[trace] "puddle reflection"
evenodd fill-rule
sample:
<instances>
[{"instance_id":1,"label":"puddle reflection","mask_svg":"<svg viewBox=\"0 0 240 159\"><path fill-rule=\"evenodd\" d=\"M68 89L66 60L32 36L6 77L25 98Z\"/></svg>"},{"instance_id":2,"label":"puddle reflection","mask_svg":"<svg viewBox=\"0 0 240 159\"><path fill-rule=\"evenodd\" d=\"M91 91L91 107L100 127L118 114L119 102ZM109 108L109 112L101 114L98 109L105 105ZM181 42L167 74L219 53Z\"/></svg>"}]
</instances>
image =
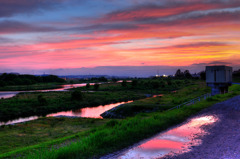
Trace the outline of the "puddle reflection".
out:
<instances>
[{"instance_id":1,"label":"puddle reflection","mask_svg":"<svg viewBox=\"0 0 240 159\"><path fill-rule=\"evenodd\" d=\"M173 154L171 153L179 154L190 151L192 146L197 146L201 144L201 140L198 138L200 137L207 134L207 131L206 131L201 127L205 125L210 125L217 121L219 119L214 116L201 116L203 117L198 117L193 119L188 122L187 123L163 133L161 133L155 137L150 139L147 141L138 146L132 148L124 152L117 157L119 159L134 159L138 158L147 159L159 158L162 157L167 154Z\"/></svg>"}]
</instances>

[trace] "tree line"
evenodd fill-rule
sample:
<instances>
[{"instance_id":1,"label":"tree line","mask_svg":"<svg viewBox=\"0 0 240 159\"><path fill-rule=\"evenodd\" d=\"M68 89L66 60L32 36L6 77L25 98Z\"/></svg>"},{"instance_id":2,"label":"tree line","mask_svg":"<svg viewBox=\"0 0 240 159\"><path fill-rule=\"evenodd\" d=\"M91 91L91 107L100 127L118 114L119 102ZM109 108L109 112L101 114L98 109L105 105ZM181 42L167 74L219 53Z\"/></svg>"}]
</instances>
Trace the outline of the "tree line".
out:
<instances>
[{"instance_id":1,"label":"tree line","mask_svg":"<svg viewBox=\"0 0 240 159\"><path fill-rule=\"evenodd\" d=\"M6 86L19 85L28 85L40 83L53 83L51 82L64 83L65 81L65 80L58 77L59 76L52 75L42 76L26 75L10 74L4 73L0 75L0 87Z\"/></svg>"}]
</instances>

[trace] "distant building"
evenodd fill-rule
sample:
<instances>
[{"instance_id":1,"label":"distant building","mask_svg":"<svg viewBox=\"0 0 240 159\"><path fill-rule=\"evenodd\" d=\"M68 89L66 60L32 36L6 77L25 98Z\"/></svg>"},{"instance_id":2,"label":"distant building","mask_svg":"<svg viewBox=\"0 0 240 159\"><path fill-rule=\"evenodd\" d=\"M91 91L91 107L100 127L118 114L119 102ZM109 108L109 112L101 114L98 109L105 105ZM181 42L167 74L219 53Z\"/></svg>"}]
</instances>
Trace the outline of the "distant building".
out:
<instances>
[{"instance_id":1,"label":"distant building","mask_svg":"<svg viewBox=\"0 0 240 159\"><path fill-rule=\"evenodd\" d=\"M195 73L190 75L194 78L200 78L201 77L199 73L197 73L199 74Z\"/></svg>"},{"instance_id":2,"label":"distant building","mask_svg":"<svg viewBox=\"0 0 240 159\"><path fill-rule=\"evenodd\" d=\"M206 80L207 86L211 87L212 89L212 95L221 94L227 93L228 92L228 88L232 83L232 67L226 66L206 66Z\"/></svg>"}]
</instances>

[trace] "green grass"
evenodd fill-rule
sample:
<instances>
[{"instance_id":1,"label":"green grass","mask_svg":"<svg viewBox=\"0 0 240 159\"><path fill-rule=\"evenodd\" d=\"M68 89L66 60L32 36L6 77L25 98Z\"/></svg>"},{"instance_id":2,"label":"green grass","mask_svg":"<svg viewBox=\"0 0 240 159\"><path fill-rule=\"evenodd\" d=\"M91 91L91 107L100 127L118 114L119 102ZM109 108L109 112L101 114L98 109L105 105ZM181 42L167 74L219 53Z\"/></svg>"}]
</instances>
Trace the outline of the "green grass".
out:
<instances>
[{"instance_id":1,"label":"green grass","mask_svg":"<svg viewBox=\"0 0 240 159\"><path fill-rule=\"evenodd\" d=\"M193 105L184 107L180 109L176 109L171 111L159 113L155 112L155 113L142 114L126 119L118 121L113 120L98 128L90 134L84 138L67 146L56 149L44 149L32 151L23 158L48 159L60 159L69 158L67 159L91 158L98 157L105 154L121 149L134 143L140 140L151 136L172 126L182 122L190 116L195 114L201 110L210 106L214 104L228 99L240 93L240 86L234 86L230 89L236 91L228 94L214 96L207 100L199 102Z\"/></svg>"},{"instance_id":2,"label":"green grass","mask_svg":"<svg viewBox=\"0 0 240 159\"><path fill-rule=\"evenodd\" d=\"M139 80L139 84L133 87L130 82L126 87L121 86L121 84L115 83L108 83L101 85L98 91L94 92L84 92L82 100L72 100L71 91L67 92L49 92L21 93L14 97L9 99L0 99L0 121L5 121L18 118L19 117L24 117L36 115L41 115L43 116L50 113L59 112L57 111L76 109L86 107L95 106L125 101L145 98L145 94L158 94L182 88L195 82L196 81L182 80L174 80L168 81L147 79L143 80ZM80 90L86 90L86 86L82 88L78 88L72 89L76 91ZM159 87L160 86L156 87L156 83L159 84L163 83L164 84L163 88ZM89 90L94 89L92 85ZM156 88L153 88L154 85Z\"/></svg>"},{"instance_id":3,"label":"green grass","mask_svg":"<svg viewBox=\"0 0 240 159\"><path fill-rule=\"evenodd\" d=\"M52 92L38 93L40 92L32 93L22 93L12 98L8 99L0 99L0 119L1 121L13 119L20 117L39 115L45 115L49 113L57 112L63 110L68 110L81 108L86 107L96 106L119 102L131 100L145 98L145 94L139 94L132 91L119 91L117 92L87 92L83 93L83 98L81 101L73 100L71 98L71 92Z\"/></svg>"},{"instance_id":4,"label":"green grass","mask_svg":"<svg viewBox=\"0 0 240 159\"><path fill-rule=\"evenodd\" d=\"M183 80L175 79L133 79L138 82L137 83L136 85L133 85L132 82L127 82L127 84L124 88L121 83L107 83L101 84L98 90L99 91L122 91L131 90L135 92L142 93L155 94L162 93L160 92L165 93L166 91L170 91L177 90L193 83L199 80L193 80L181 79ZM90 86L90 88L82 87L78 88L74 88L74 90L81 90L85 91L89 90L91 91L95 91L94 86Z\"/></svg>"},{"instance_id":5,"label":"green grass","mask_svg":"<svg viewBox=\"0 0 240 159\"><path fill-rule=\"evenodd\" d=\"M40 118L36 120L24 123L14 125L0 126L0 138L1 136L0 145L0 154L6 153L12 151L33 145L34 145L48 141L56 140L63 137L77 135L82 132L85 132L90 129L105 124L108 120L97 119L85 118L59 118L50 117L46 118Z\"/></svg>"},{"instance_id":6,"label":"green grass","mask_svg":"<svg viewBox=\"0 0 240 159\"><path fill-rule=\"evenodd\" d=\"M61 85L63 85L63 83L40 83L40 84L24 85L8 86L0 87L0 91L22 91L37 90L53 89L61 88Z\"/></svg>"},{"instance_id":7,"label":"green grass","mask_svg":"<svg viewBox=\"0 0 240 159\"><path fill-rule=\"evenodd\" d=\"M175 106L195 98L202 95L210 92L210 88L206 87L205 81L204 83L200 81L193 85L188 86L175 92L168 93L163 95L164 96L160 96L153 98L149 98L138 100L132 103L122 105L122 106L112 110L110 112L116 114L116 117L123 118L121 117L133 116L137 114L138 113L144 112L163 111L171 108Z\"/></svg>"},{"instance_id":8,"label":"green grass","mask_svg":"<svg viewBox=\"0 0 240 159\"><path fill-rule=\"evenodd\" d=\"M10 156L14 154L20 154L20 152L25 156L22 158L51 159L56 159L67 158L71 159L80 158L91 158L98 157L105 154L121 149L134 143L151 136L172 126L182 122L190 116L195 114L201 110L210 106L214 104L228 99L236 95L240 94L240 85L233 85L230 89L231 93L226 94L222 95L218 95L210 98L208 100L202 101L190 106L181 108L166 112L142 113L136 116L121 120L111 120L103 125L98 127L82 133L78 139L79 141L74 142L69 145L57 148L50 149L49 146L53 144L54 142L59 143L64 142L64 140L68 138L66 136L62 141L60 137L59 142L53 141L49 143L41 144L34 146L23 148L17 151L6 154L1 155L0 157L5 157Z\"/></svg>"}]
</instances>

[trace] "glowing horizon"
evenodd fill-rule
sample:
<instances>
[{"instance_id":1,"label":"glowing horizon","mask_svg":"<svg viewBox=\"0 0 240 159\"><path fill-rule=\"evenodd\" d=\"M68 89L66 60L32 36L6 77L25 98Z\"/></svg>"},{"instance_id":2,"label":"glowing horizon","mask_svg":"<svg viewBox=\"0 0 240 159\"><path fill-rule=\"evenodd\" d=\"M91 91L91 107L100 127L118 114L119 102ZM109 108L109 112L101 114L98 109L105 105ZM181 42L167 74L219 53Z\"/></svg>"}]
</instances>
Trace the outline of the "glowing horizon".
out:
<instances>
[{"instance_id":1,"label":"glowing horizon","mask_svg":"<svg viewBox=\"0 0 240 159\"><path fill-rule=\"evenodd\" d=\"M35 0L17 1L19 0L0 0L0 71L29 70L64 69L71 69L87 67L112 66L187 66L202 64L222 64L231 65L237 68L240 66L240 21L238 17L240 16L240 1L234 0L220 0L217 2L214 0L203 1L199 0L190 1L186 0L124 0L120 2L115 0L110 1L106 0L79 1L75 0L68 1L64 0L41 1Z\"/></svg>"}]
</instances>

